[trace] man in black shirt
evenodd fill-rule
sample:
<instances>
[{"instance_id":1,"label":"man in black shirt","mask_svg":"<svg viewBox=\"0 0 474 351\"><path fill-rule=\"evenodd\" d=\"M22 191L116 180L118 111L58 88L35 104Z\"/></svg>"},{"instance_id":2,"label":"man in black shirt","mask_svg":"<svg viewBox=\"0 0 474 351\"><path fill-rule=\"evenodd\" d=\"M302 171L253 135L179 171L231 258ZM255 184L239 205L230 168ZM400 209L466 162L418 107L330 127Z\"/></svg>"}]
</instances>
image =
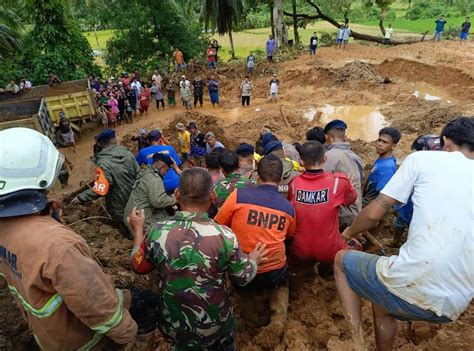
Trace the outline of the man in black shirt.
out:
<instances>
[{"instance_id":1,"label":"man in black shirt","mask_svg":"<svg viewBox=\"0 0 474 351\"><path fill-rule=\"evenodd\" d=\"M310 55L315 55L318 43L318 39L317 32L314 32L311 38L310 39Z\"/></svg>"},{"instance_id":2,"label":"man in black shirt","mask_svg":"<svg viewBox=\"0 0 474 351\"><path fill-rule=\"evenodd\" d=\"M197 105L198 100L201 108L203 105L203 90L204 84L203 80L199 77L195 77L193 81L194 101L194 106L196 109Z\"/></svg>"}]
</instances>

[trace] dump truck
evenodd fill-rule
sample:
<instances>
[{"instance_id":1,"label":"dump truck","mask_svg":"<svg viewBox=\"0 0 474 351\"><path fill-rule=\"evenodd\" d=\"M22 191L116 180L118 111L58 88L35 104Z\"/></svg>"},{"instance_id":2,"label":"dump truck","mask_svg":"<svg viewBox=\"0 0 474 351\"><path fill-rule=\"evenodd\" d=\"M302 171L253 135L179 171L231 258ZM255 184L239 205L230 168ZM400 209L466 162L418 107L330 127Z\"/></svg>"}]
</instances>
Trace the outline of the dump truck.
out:
<instances>
[{"instance_id":1,"label":"dump truck","mask_svg":"<svg viewBox=\"0 0 474 351\"><path fill-rule=\"evenodd\" d=\"M57 137L58 134L57 129L59 121L59 113L64 112L67 118L70 120L72 128L78 133L87 125L93 124L97 123L96 116L95 99L91 91L87 80L77 80L62 83L54 86L45 85L34 87L32 89L16 94L9 92L4 92L0 93L0 130L15 127L25 127L34 129L46 135L55 142L62 143Z\"/></svg>"}]
</instances>

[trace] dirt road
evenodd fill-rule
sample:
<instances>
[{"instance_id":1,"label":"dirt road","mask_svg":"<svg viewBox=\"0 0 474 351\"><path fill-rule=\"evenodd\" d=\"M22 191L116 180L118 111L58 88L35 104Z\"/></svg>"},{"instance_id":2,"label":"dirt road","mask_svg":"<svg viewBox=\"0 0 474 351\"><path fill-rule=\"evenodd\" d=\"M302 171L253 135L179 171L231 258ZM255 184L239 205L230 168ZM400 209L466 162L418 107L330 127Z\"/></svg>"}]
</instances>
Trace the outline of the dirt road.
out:
<instances>
[{"instance_id":1,"label":"dirt road","mask_svg":"<svg viewBox=\"0 0 474 351\"><path fill-rule=\"evenodd\" d=\"M221 89L221 106L212 109L207 98L204 107L186 113L182 106L158 111L152 109L149 115L138 118L133 124L120 126L117 130L119 140L127 140L141 128L159 128L170 134L171 142L175 143L176 132L173 126L178 122L197 121L203 133L212 130L227 147L233 147L241 142L254 143L263 127L268 127L284 140L291 142L303 141L306 130L310 127L324 124L332 118L344 118L349 124L348 132L355 150L365 161L368 169L376 156L373 143L381 126L390 124L402 130L402 139L395 155L400 162L410 151L410 146L415 137L421 134L439 132L445 123L457 115L474 115L474 43L462 46L457 42L425 43L410 46L388 47L360 45L350 45L346 51L334 48L320 48L315 60L304 54L295 60L277 64L258 63L252 80L255 86L250 107L240 107L239 86L244 74L242 64L228 64L217 71ZM277 335L279 342L275 350L351 350L349 330L337 298L333 279L317 277L314 281L308 282L290 304L286 329L282 335ZM96 257L118 286L125 287L133 285L151 287L154 283L152 277L139 277L130 272L128 261L131 244L106 223L95 219L76 224L72 227L87 239ZM474 350L474 309L472 305L458 321L444 326L419 322L415 323L400 323L396 346L400 350ZM10 297L2 290L0 303L2 319L9 321L0 325L0 338L11 349L29 349L31 340ZM94 173L90 158L97 129L81 136L76 153L65 151L75 166L67 191L79 188L79 182L91 179ZM245 350L260 350L269 349L267 340L254 340L255 330L240 319L236 345ZM96 214L102 214L99 205L66 210L69 223ZM272 104L267 101L270 75L277 72L281 85L278 103ZM372 349L374 344L370 306L366 303L363 310L365 327ZM157 333L157 346L160 351L170 348ZM195 74L204 72L188 72L189 79ZM237 313L239 315L238 301L235 295ZM382 236L391 236L386 230Z\"/></svg>"}]
</instances>

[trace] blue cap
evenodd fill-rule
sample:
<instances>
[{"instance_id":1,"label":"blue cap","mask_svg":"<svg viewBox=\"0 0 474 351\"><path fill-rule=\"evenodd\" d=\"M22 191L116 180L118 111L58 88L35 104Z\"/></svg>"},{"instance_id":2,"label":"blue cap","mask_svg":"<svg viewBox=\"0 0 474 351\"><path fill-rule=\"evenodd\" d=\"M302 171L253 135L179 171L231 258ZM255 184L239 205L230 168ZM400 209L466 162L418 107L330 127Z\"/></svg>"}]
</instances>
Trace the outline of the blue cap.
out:
<instances>
[{"instance_id":1,"label":"blue cap","mask_svg":"<svg viewBox=\"0 0 474 351\"><path fill-rule=\"evenodd\" d=\"M265 133L262 137L262 145L265 149L265 147L269 142L277 140L277 139L270 131L269 133Z\"/></svg>"},{"instance_id":2,"label":"blue cap","mask_svg":"<svg viewBox=\"0 0 474 351\"><path fill-rule=\"evenodd\" d=\"M235 151L238 155L242 156L246 156L253 155L255 150L254 146L250 144L245 143L241 143L236 149Z\"/></svg>"},{"instance_id":3,"label":"blue cap","mask_svg":"<svg viewBox=\"0 0 474 351\"><path fill-rule=\"evenodd\" d=\"M160 131L158 130L152 130L148 135L148 140L153 141L157 141L162 138L162 135Z\"/></svg>"},{"instance_id":4,"label":"blue cap","mask_svg":"<svg viewBox=\"0 0 474 351\"><path fill-rule=\"evenodd\" d=\"M282 142L278 141L270 141L264 148L264 154L267 155L274 151L283 149L283 147Z\"/></svg>"},{"instance_id":5,"label":"blue cap","mask_svg":"<svg viewBox=\"0 0 474 351\"><path fill-rule=\"evenodd\" d=\"M337 119L327 123L327 124L324 129L324 131L326 134L329 130L334 129L341 129L345 130L347 129L347 125L344 121Z\"/></svg>"},{"instance_id":6,"label":"blue cap","mask_svg":"<svg viewBox=\"0 0 474 351\"><path fill-rule=\"evenodd\" d=\"M96 136L96 140L101 143L106 143L115 138L116 136L115 130L111 129L107 129L103 131Z\"/></svg>"}]
</instances>

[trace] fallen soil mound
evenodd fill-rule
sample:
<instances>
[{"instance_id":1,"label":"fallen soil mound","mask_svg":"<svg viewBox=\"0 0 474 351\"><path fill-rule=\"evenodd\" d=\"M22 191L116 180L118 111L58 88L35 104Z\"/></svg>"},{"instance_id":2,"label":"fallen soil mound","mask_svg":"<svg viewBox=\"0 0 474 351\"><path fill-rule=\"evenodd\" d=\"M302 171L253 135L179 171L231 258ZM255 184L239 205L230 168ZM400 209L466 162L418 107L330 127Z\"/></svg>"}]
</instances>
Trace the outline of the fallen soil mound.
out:
<instances>
[{"instance_id":1,"label":"fallen soil mound","mask_svg":"<svg viewBox=\"0 0 474 351\"><path fill-rule=\"evenodd\" d=\"M400 58L385 60L379 65L374 65L374 70L379 74L383 76L395 77L402 78L409 82L426 82L433 85L443 87L449 87L449 91L454 97L468 99L474 99L474 77L458 69L446 66L430 65Z\"/></svg>"},{"instance_id":2,"label":"fallen soil mound","mask_svg":"<svg viewBox=\"0 0 474 351\"><path fill-rule=\"evenodd\" d=\"M362 82L374 83L378 84L383 82L383 78L376 73L376 71L372 65L366 62L356 60L345 65L344 67L334 70L333 75L335 82L338 84L352 83L359 84Z\"/></svg>"},{"instance_id":3,"label":"fallen soil mound","mask_svg":"<svg viewBox=\"0 0 474 351\"><path fill-rule=\"evenodd\" d=\"M462 113L449 106L439 104L439 103L420 100L415 98L412 98L404 102L402 111L396 110L390 108L382 110L384 114L391 122L391 126L408 133L429 134L441 127L451 120L458 116L462 115Z\"/></svg>"}]
</instances>

